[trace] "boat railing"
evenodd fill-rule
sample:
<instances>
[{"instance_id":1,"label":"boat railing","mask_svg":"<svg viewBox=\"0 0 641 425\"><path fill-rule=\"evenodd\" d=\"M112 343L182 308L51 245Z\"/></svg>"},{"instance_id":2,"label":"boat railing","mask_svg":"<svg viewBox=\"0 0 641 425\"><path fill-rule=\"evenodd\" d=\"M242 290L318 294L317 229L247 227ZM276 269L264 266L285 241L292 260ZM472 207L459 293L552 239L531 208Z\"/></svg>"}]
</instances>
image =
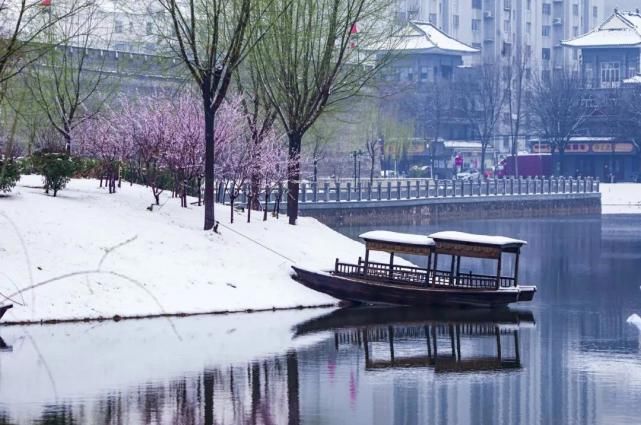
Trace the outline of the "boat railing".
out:
<instances>
[{"instance_id":1,"label":"boat railing","mask_svg":"<svg viewBox=\"0 0 641 425\"><path fill-rule=\"evenodd\" d=\"M479 289L489 289L496 288L497 279L496 276L468 273L463 273L458 275L450 273L450 271L434 270L430 272L434 276L433 280L437 286L450 286L465 287ZM515 279L510 277L502 277L500 279L500 287L510 287L514 286Z\"/></svg>"},{"instance_id":2,"label":"boat railing","mask_svg":"<svg viewBox=\"0 0 641 425\"><path fill-rule=\"evenodd\" d=\"M411 266L393 265L391 268L389 264L370 261L366 263L360 258L358 264L343 263L336 260L335 273L339 275L367 277L368 279L405 284L422 286L453 287L476 289L495 289L497 285L497 280L496 276L468 273L456 275L449 271L433 270L429 272L428 280L428 269ZM514 287L515 278L505 277L500 277L500 287Z\"/></svg>"}]
</instances>

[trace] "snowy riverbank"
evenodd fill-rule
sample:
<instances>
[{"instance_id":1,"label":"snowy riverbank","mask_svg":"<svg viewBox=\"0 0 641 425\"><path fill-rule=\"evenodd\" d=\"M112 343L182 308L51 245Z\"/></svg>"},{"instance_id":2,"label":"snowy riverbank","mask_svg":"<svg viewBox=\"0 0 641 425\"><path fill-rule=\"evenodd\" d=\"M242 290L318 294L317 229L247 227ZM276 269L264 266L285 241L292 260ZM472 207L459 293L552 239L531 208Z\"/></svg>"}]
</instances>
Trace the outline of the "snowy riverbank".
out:
<instances>
[{"instance_id":1,"label":"snowy riverbank","mask_svg":"<svg viewBox=\"0 0 641 425\"><path fill-rule=\"evenodd\" d=\"M601 183L600 187L600 191L602 195L602 214L641 214L641 184L637 183L615 183L613 184Z\"/></svg>"},{"instance_id":2,"label":"snowy riverbank","mask_svg":"<svg viewBox=\"0 0 641 425\"><path fill-rule=\"evenodd\" d=\"M0 293L11 297L15 306L4 318L4 322L148 315L267 309L333 304L337 300L301 286L289 277L291 262L240 235L249 237L299 264L331 269L336 257L354 259L363 254L363 246L309 218L301 218L298 226L289 226L284 215L280 220L270 217L265 223L257 213L248 225L245 215L238 214L235 225L221 229L221 235L202 231L202 207L180 208L178 199L170 199L170 193L162 193L161 208L147 209L153 199L150 190L141 186L124 185L118 193L111 195L99 188L97 180L72 180L56 199L42 193L40 176L25 176L11 194L0 199ZM229 208L217 207L217 217L223 225L229 226ZM15 296L21 288L42 284Z\"/></svg>"}]
</instances>

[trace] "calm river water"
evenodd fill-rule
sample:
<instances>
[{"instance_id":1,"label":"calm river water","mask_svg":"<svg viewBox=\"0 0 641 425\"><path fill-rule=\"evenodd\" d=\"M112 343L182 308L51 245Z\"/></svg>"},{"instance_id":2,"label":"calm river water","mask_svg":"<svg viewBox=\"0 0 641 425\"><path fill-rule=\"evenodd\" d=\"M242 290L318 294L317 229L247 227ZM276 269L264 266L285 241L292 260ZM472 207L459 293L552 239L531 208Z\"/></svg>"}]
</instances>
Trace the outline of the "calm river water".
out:
<instances>
[{"instance_id":1,"label":"calm river water","mask_svg":"<svg viewBox=\"0 0 641 425\"><path fill-rule=\"evenodd\" d=\"M448 229L514 236L528 240L521 265L521 281L538 285L535 302L510 310L495 311L382 308L318 309L257 314L92 324L0 328L0 424L429 424L638 424L641 420L641 341L639 329L626 321L632 314L641 314L641 215L594 218L479 221L413 228L386 227L391 230L425 233ZM353 237L370 228L337 229Z\"/></svg>"}]
</instances>

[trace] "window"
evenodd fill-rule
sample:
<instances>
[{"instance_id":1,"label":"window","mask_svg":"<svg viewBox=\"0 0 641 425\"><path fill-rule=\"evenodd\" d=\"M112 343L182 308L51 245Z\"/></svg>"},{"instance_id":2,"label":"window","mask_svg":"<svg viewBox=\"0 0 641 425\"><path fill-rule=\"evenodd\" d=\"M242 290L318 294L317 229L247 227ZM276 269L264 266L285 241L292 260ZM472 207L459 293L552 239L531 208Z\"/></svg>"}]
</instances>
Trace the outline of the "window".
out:
<instances>
[{"instance_id":1,"label":"window","mask_svg":"<svg viewBox=\"0 0 641 425\"><path fill-rule=\"evenodd\" d=\"M573 4L572 9L574 17L575 16L579 16L579 5L577 4Z\"/></svg>"},{"instance_id":2,"label":"window","mask_svg":"<svg viewBox=\"0 0 641 425\"><path fill-rule=\"evenodd\" d=\"M543 70L541 73L542 80L548 82L550 81L550 78L551 74L549 70Z\"/></svg>"},{"instance_id":3,"label":"window","mask_svg":"<svg viewBox=\"0 0 641 425\"><path fill-rule=\"evenodd\" d=\"M147 22L146 25L146 34L148 35L152 35L153 33L153 23L151 22Z\"/></svg>"},{"instance_id":4,"label":"window","mask_svg":"<svg viewBox=\"0 0 641 425\"><path fill-rule=\"evenodd\" d=\"M429 75L429 67L421 67L420 74L420 81L424 82L428 81Z\"/></svg>"},{"instance_id":5,"label":"window","mask_svg":"<svg viewBox=\"0 0 641 425\"><path fill-rule=\"evenodd\" d=\"M526 32L527 34L531 34L532 26L531 22L527 22L526 25Z\"/></svg>"},{"instance_id":6,"label":"window","mask_svg":"<svg viewBox=\"0 0 641 425\"><path fill-rule=\"evenodd\" d=\"M512 48L512 47L511 43L503 42L502 48L501 52L502 56L507 57L511 56Z\"/></svg>"},{"instance_id":7,"label":"window","mask_svg":"<svg viewBox=\"0 0 641 425\"><path fill-rule=\"evenodd\" d=\"M482 9L482 0L472 0L472 8L475 9Z\"/></svg>"},{"instance_id":8,"label":"window","mask_svg":"<svg viewBox=\"0 0 641 425\"><path fill-rule=\"evenodd\" d=\"M572 49L572 54L573 60L578 60L578 49Z\"/></svg>"},{"instance_id":9,"label":"window","mask_svg":"<svg viewBox=\"0 0 641 425\"><path fill-rule=\"evenodd\" d=\"M453 26L456 30L459 26L459 15L453 15Z\"/></svg>"},{"instance_id":10,"label":"window","mask_svg":"<svg viewBox=\"0 0 641 425\"><path fill-rule=\"evenodd\" d=\"M593 8L593 18L595 18L595 20L598 16L598 8L599 7L595 6Z\"/></svg>"},{"instance_id":11,"label":"window","mask_svg":"<svg viewBox=\"0 0 641 425\"><path fill-rule=\"evenodd\" d=\"M546 25L542 26L542 36L550 36L551 27L549 25Z\"/></svg>"},{"instance_id":12,"label":"window","mask_svg":"<svg viewBox=\"0 0 641 425\"><path fill-rule=\"evenodd\" d=\"M482 48L482 47L481 43L475 42L473 44L472 42L472 47L478 50L481 50Z\"/></svg>"},{"instance_id":13,"label":"window","mask_svg":"<svg viewBox=\"0 0 641 425\"><path fill-rule=\"evenodd\" d=\"M511 10L511 0L504 0L503 2L503 6L504 10Z\"/></svg>"},{"instance_id":14,"label":"window","mask_svg":"<svg viewBox=\"0 0 641 425\"><path fill-rule=\"evenodd\" d=\"M550 49L548 48L542 48L542 59L545 60L550 60Z\"/></svg>"},{"instance_id":15,"label":"window","mask_svg":"<svg viewBox=\"0 0 641 425\"><path fill-rule=\"evenodd\" d=\"M114 32L117 33L122 33L123 31L123 23L121 20L117 20L115 21L115 25Z\"/></svg>"},{"instance_id":16,"label":"window","mask_svg":"<svg viewBox=\"0 0 641 425\"><path fill-rule=\"evenodd\" d=\"M476 32L480 31L481 21L478 19L472 19L472 31Z\"/></svg>"},{"instance_id":17,"label":"window","mask_svg":"<svg viewBox=\"0 0 641 425\"><path fill-rule=\"evenodd\" d=\"M601 64L601 79L602 87L616 87L620 81L621 77L620 68L620 62L605 62Z\"/></svg>"},{"instance_id":18,"label":"window","mask_svg":"<svg viewBox=\"0 0 641 425\"><path fill-rule=\"evenodd\" d=\"M587 88L591 88L593 87L594 77L594 68L592 63L585 63L584 68L584 76L586 87Z\"/></svg>"},{"instance_id":19,"label":"window","mask_svg":"<svg viewBox=\"0 0 641 425\"><path fill-rule=\"evenodd\" d=\"M504 20L504 32L509 34L511 31L511 21L509 20Z\"/></svg>"},{"instance_id":20,"label":"window","mask_svg":"<svg viewBox=\"0 0 641 425\"><path fill-rule=\"evenodd\" d=\"M528 44L526 45L525 46L525 52L526 58L530 58L532 54L532 46Z\"/></svg>"},{"instance_id":21,"label":"window","mask_svg":"<svg viewBox=\"0 0 641 425\"><path fill-rule=\"evenodd\" d=\"M430 15L429 13L429 22L433 24L436 24L437 19L437 15L435 13L431 13Z\"/></svg>"},{"instance_id":22,"label":"window","mask_svg":"<svg viewBox=\"0 0 641 425\"><path fill-rule=\"evenodd\" d=\"M542 11L543 15L551 15L551 5L548 3L543 3L542 6Z\"/></svg>"},{"instance_id":23,"label":"window","mask_svg":"<svg viewBox=\"0 0 641 425\"><path fill-rule=\"evenodd\" d=\"M526 4L527 10L531 10L531 0L527 0Z\"/></svg>"}]
</instances>

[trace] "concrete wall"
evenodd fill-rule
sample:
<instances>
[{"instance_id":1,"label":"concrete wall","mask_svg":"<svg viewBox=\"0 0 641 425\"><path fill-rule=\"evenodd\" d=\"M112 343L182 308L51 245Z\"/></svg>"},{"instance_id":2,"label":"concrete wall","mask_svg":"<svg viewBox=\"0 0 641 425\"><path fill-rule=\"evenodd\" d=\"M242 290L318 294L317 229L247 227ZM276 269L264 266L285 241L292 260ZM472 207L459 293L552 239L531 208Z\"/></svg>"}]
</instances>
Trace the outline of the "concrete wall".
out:
<instances>
[{"instance_id":1,"label":"concrete wall","mask_svg":"<svg viewBox=\"0 0 641 425\"><path fill-rule=\"evenodd\" d=\"M454 220L505 218L520 218L579 215L601 215L601 195L597 193L580 194L546 195L539 197L531 195L525 196L516 195L499 199L493 197L468 199L462 198L422 199L383 202L353 202L306 204L301 204L301 215L313 217L330 226L335 225L389 224L410 225L429 224Z\"/></svg>"}]
</instances>

